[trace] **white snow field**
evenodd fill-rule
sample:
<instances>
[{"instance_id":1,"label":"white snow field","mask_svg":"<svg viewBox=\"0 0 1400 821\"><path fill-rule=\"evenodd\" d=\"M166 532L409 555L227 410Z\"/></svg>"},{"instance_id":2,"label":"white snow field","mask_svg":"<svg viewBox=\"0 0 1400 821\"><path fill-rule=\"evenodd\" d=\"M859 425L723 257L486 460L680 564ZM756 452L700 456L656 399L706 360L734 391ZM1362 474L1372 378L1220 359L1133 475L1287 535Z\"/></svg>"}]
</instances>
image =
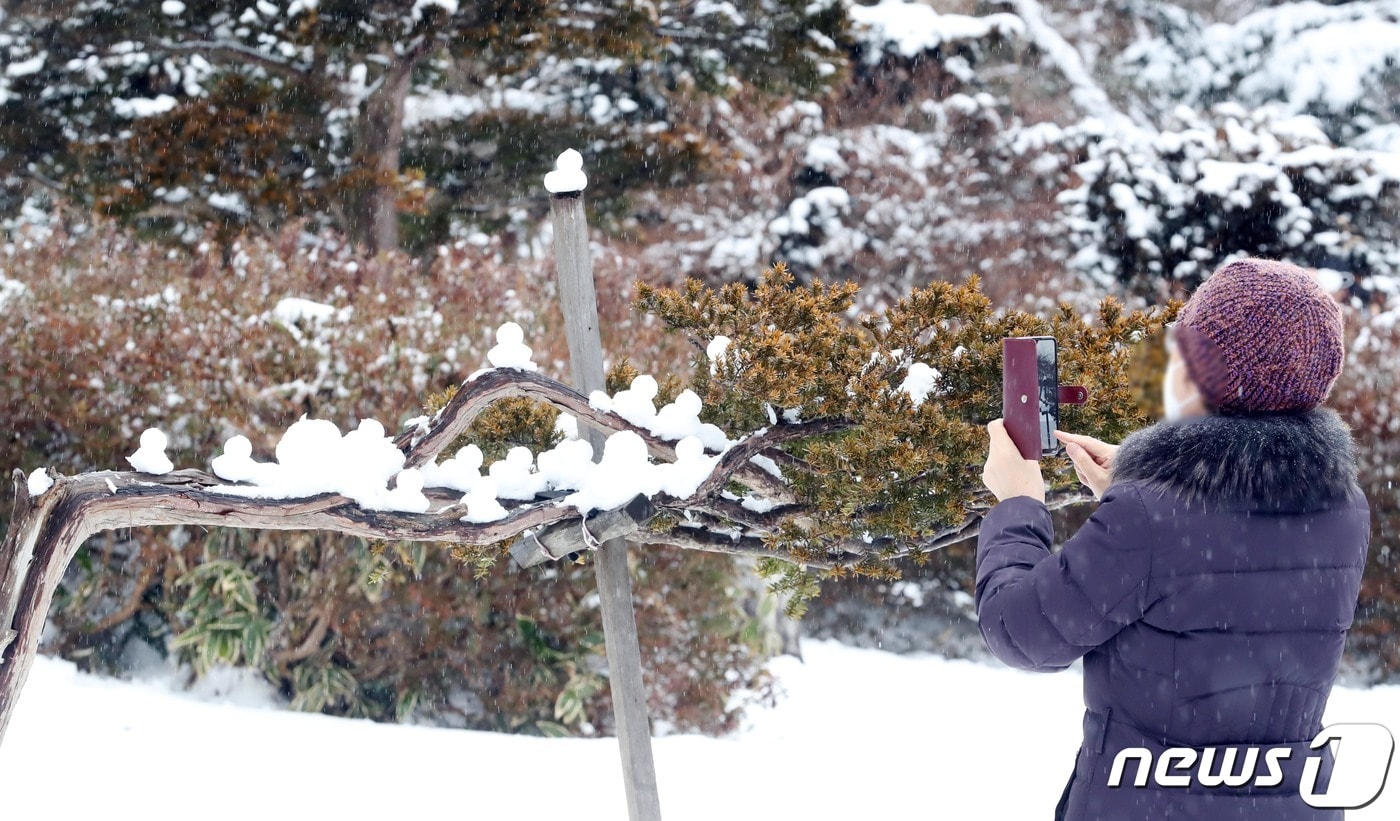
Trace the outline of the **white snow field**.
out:
<instances>
[{"instance_id":1,"label":"white snow field","mask_svg":"<svg viewBox=\"0 0 1400 821\"><path fill-rule=\"evenodd\" d=\"M70 663L39 658L0 753L4 819L202 819L558 819L610 821L627 818L614 739L548 739L340 719L280 710L263 687L225 675L222 692L208 679L197 693L176 692L169 674L132 683L78 673ZM731 737L667 736L655 742L663 814L668 821L913 819L1050 818L1077 747L1081 705L1077 672L1041 676L973 662L851 648L827 641L807 641L805 664L786 656L771 665L787 694L775 708L751 711L748 726ZM1336 688L1325 722L1378 722L1400 732L1400 686L1364 690ZM1371 807L1346 814L1350 820L1400 818L1400 776L1393 769L1388 787Z\"/></svg>"}]
</instances>

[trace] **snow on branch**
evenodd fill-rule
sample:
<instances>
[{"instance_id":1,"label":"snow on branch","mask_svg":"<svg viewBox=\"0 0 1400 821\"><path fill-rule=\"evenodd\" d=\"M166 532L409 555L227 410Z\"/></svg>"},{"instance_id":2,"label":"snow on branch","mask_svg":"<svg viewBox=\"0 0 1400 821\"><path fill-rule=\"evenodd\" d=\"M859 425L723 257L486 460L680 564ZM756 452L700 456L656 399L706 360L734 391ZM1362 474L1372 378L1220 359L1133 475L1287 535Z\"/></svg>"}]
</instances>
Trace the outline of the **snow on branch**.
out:
<instances>
[{"instance_id":1,"label":"snow on branch","mask_svg":"<svg viewBox=\"0 0 1400 821\"><path fill-rule=\"evenodd\" d=\"M277 76L295 79L303 79L310 75L308 70L288 61L263 52L239 42L222 40L178 41L167 40L160 43L160 49L178 53L191 53L207 57L255 65Z\"/></svg>"},{"instance_id":2,"label":"snow on branch","mask_svg":"<svg viewBox=\"0 0 1400 821\"><path fill-rule=\"evenodd\" d=\"M848 12L857 39L864 48L866 62L876 65L887 51L893 51L906 58L914 58L945 45L986 39L993 36L1018 37L1024 33L1024 22L1013 14L1000 13L977 17L955 14L940 14L928 3L904 0L883 0L873 5L850 5Z\"/></svg>"},{"instance_id":3,"label":"snow on branch","mask_svg":"<svg viewBox=\"0 0 1400 821\"><path fill-rule=\"evenodd\" d=\"M614 413L595 408L586 397L564 384L534 372L509 368L498 368L486 372L467 382L433 420L410 426L395 437L395 444L406 453L406 467L422 467L435 461L448 445L467 432L474 420L493 403L512 396L535 400L569 414L581 424L606 435L626 431L641 438L650 457L675 461L676 442L666 440ZM785 498L790 496L790 488L778 478L754 464L730 456L712 476L733 477L757 492ZM830 422L816 426L795 426L760 435L742 445L743 452L751 456L797 436L828 432L834 428ZM713 485L705 485L699 496L714 491Z\"/></svg>"}]
</instances>

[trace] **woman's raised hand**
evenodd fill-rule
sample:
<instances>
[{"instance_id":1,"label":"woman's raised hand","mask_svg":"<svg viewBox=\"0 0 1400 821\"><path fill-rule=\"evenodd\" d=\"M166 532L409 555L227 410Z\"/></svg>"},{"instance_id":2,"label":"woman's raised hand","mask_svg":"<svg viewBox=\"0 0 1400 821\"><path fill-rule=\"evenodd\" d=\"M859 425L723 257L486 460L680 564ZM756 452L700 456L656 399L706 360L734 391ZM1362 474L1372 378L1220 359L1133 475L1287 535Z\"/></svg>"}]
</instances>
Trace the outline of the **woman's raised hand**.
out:
<instances>
[{"instance_id":1,"label":"woman's raised hand","mask_svg":"<svg viewBox=\"0 0 1400 821\"><path fill-rule=\"evenodd\" d=\"M988 454L982 476L983 481L999 501L1018 496L1028 496L1044 502L1045 498L1045 483L1037 460L1027 460L1020 453L1004 426L1003 420L998 418L988 424L989 443Z\"/></svg>"},{"instance_id":2,"label":"woman's raised hand","mask_svg":"<svg viewBox=\"0 0 1400 821\"><path fill-rule=\"evenodd\" d=\"M1096 498L1101 498L1110 483L1110 474L1112 462L1118 447L1089 436L1067 433L1056 429L1055 434L1058 439L1065 443L1066 454L1072 459L1078 479L1093 492Z\"/></svg>"}]
</instances>

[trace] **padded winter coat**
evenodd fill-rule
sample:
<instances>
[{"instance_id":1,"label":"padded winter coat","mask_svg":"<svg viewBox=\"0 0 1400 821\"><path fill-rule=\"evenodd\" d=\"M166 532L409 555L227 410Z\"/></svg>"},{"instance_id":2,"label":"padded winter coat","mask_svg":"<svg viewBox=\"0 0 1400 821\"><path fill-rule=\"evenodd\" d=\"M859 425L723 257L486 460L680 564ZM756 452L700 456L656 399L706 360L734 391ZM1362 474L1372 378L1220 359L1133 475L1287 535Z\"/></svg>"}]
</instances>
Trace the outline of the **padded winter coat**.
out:
<instances>
[{"instance_id":1,"label":"padded winter coat","mask_svg":"<svg viewBox=\"0 0 1400 821\"><path fill-rule=\"evenodd\" d=\"M1369 506L1357 484L1351 432L1332 410L1322 408L1300 414L1247 417L1208 416L1152 426L1126 437L1114 459L1111 484L1089 521L1054 554L1052 524L1045 504L1025 496L998 503L984 518L978 542L976 604L982 634L993 654L1012 667L1037 671L1061 670L1083 656L1084 738L1056 817L1071 819L1340 819L1342 811L1312 809L1298 794L1303 764L1309 754L1325 758L1313 792L1324 792L1332 757L1307 746L1318 732L1357 602L1369 539ZM1212 772L1219 772L1226 747L1236 748L1236 773L1242 772L1248 747L1291 746L1279 786L1201 786L1200 768L1170 770L1168 775L1188 775L1189 786L1136 785L1137 759L1124 765L1117 787L1108 786L1115 757L1125 748L1142 747L1153 753L1153 767L1166 748L1181 747L1214 748ZM1256 772L1265 777L1265 749L1258 749Z\"/></svg>"}]
</instances>

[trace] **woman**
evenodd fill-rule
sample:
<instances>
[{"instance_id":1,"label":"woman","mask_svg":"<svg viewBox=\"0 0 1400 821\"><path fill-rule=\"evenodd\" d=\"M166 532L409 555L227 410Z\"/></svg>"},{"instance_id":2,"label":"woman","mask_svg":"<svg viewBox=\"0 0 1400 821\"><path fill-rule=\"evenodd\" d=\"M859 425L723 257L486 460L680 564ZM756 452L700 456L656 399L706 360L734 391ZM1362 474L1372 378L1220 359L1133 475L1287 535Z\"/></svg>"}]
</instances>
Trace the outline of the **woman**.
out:
<instances>
[{"instance_id":1,"label":"woman","mask_svg":"<svg viewBox=\"0 0 1400 821\"><path fill-rule=\"evenodd\" d=\"M1090 520L1056 553L1038 462L1022 459L998 419L988 426L992 442L982 479L1000 502L984 518L978 542L976 604L981 631L993 654L1009 665L1028 670L1057 671L1084 657L1084 739L1055 818L1076 819L1340 819L1342 811L1312 809L1299 794L1304 762L1310 755L1325 757L1313 793L1324 793L1331 755L1308 749L1321 721L1356 605L1369 539L1369 508L1356 480L1351 433L1334 411L1321 407L1342 367L1343 351L1341 311L1306 270L1284 263L1246 259L1223 266L1195 291L1170 331L1164 423L1136 432L1116 448L1088 437L1059 432L1080 478L1102 501ZM1207 786L1233 756L1235 775L1251 763L1262 779L1240 786ZM1282 783L1268 787L1267 749L1287 747ZM1172 770L1157 767L1164 750L1195 747L1195 767L1171 758ZM1132 748L1148 749L1153 761L1138 787L1140 761Z\"/></svg>"}]
</instances>

